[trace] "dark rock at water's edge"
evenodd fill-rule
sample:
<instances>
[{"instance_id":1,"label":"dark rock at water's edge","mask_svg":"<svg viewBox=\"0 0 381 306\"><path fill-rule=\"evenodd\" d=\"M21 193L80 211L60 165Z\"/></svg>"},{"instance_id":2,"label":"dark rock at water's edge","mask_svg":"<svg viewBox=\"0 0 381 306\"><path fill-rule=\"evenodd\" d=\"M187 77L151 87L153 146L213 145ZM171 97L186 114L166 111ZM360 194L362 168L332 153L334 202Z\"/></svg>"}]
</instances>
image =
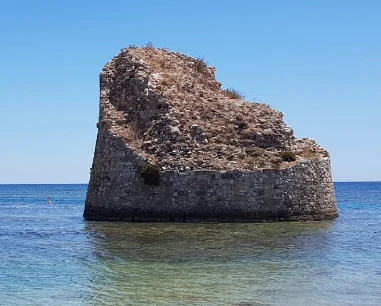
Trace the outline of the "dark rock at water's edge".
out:
<instances>
[{"instance_id":1,"label":"dark rock at water's edge","mask_svg":"<svg viewBox=\"0 0 381 306\"><path fill-rule=\"evenodd\" d=\"M235 90L221 90L221 84L214 79L214 68L207 66L204 61L162 49L133 47L123 50L104 67L100 75L100 115L98 125L98 133L85 206L84 216L87 220L189 222L239 222L325 220L335 218L337 214L328 152L311 139L296 139L292 130L283 121L282 114L265 104L245 102Z\"/></svg>"}]
</instances>

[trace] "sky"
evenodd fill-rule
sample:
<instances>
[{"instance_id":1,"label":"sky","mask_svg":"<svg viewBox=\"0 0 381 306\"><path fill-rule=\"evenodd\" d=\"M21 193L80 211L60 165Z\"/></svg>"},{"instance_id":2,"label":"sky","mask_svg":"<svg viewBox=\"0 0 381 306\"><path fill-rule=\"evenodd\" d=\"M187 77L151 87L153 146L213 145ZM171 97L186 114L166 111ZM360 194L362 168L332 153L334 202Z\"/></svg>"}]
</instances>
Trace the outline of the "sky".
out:
<instances>
[{"instance_id":1,"label":"sky","mask_svg":"<svg viewBox=\"0 0 381 306\"><path fill-rule=\"evenodd\" d=\"M23 183L87 183L95 146L99 105L99 71L122 48L132 45L144 46L147 42L195 57L203 57L208 65L216 67L216 76L225 88L234 88L244 93L248 100L267 103L283 113L285 122L294 130L296 136L313 138L330 152L334 181L381 181L381 17L381 1L321 0L312 1L278 0L257 1L253 0L218 1L196 0L191 1L171 0L119 1L77 0L53 1L1 0L0 5L0 64L1 68L0 87L0 184Z\"/></svg>"}]
</instances>

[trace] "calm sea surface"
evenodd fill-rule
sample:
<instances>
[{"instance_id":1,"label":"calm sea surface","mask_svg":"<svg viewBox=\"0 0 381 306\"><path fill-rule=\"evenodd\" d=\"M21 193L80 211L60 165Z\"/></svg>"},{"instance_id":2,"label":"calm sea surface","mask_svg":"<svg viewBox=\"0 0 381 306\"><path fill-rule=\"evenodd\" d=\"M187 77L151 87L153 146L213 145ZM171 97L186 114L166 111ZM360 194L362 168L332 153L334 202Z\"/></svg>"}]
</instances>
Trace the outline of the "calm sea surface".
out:
<instances>
[{"instance_id":1,"label":"calm sea surface","mask_svg":"<svg viewBox=\"0 0 381 306\"><path fill-rule=\"evenodd\" d=\"M247 224L112 223L83 221L82 215L86 190L86 185L0 185L0 305L222 305L346 305L381 305L381 183L335 183L338 210L340 214L338 219L328 222ZM50 194L53 204L47 203Z\"/></svg>"}]
</instances>

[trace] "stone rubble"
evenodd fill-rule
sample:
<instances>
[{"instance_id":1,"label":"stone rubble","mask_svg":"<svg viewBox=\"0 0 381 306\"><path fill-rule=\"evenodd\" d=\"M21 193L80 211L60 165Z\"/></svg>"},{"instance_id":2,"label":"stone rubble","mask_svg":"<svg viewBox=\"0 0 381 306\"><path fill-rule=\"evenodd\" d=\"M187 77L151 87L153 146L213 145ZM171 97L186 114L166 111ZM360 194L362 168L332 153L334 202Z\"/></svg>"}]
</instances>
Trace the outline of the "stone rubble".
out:
<instances>
[{"instance_id":1,"label":"stone rubble","mask_svg":"<svg viewBox=\"0 0 381 306\"><path fill-rule=\"evenodd\" d=\"M265 104L243 101L234 90L224 90L214 76L216 68L207 66L204 61L163 49L130 47L122 50L103 69L100 75L100 112L96 145L86 200L84 217L89 220L160 221L198 222L203 221L232 222L248 222L268 220L320 220L335 218L337 214L328 152L310 138L296 139L291 128L284 123L282 113ZM152 165L160 171L158 184L153 186L147 184L142 174L146 165ZM280 156L280 152L293 152L296 156L296 161L286 162Z\"/></svg>"},{"instance_id":2,"label":"stone rubble","mask_svg":"<svg viewBox=\"0 0 381 306\"><path fill-rule=\"evenodd\" d=\"M217 169L222 170L241 169L276 168L288 167L290 163L283 163L278 152L287 151L294 151L299 159L325 157L329 154L314 142L307 139L296 139L291 128L284 123L282 113L273 109L267 104L246 102L240 99L232 99L215 79L215 68L209 67L202 61L163 49L131 47L123 50L105 66L100 76L101 88L101 110L100 123L105 122L114 127L116 133L125 139L137 152L151 161L167 169L177 169L181 166L187 166L192 169Z\"/></svg>"}]
</instances>

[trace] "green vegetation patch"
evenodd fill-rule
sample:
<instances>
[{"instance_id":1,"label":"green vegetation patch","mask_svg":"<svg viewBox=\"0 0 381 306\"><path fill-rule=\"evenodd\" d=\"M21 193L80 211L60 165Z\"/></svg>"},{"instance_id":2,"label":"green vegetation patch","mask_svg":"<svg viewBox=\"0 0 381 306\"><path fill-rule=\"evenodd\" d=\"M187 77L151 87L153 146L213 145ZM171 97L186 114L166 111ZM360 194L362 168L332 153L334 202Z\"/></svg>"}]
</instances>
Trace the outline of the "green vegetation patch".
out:
<instances>
[{"instance_id":1,"label":"green vegetation patch","mask_svg":"<svg viewBox=\"0 0 381 306\"><path fill-rule=\"evenodd\" d=\"M244 100L244 95L240 92L237 90L233 88L227 88L229 89L225 89L224 92L227 97L231 99L239 99Z\"/></svg>"},{"instance_id":2,"label":"green vegetation patch","mask_svg":"<svg viewBox=\"0 0 381 306\"><path fill-rule=\"evenodd\" d=\"M207 64L204 59L199 57L200 58L195 59L195 63L194 63L196 71L200 73L204 73L207 69Z\"/></svg>"},{"instance_id":3,"label":"green vegetation patch","mask_svg":"<svg viewBox=\"0 0 381 306\"><path fill-rule=\"evenodd\" d=\"M151 163L147 163L143 168L141 172L141 177L143 178L146 185L157 186L159 185L160 181L160 167L156 165Z\"/></svg>"},{"instance_id":4,"label":"green vegetation patch","mask_svg":"<svg viewBox=\"0 0 381 306\"><path fill-rule=\"evenodd\" d=\"M296 156L295 153L289 151L285 151L280 153L280 157L281 157L283 161L291 162L296 160Z\"/></svg>"}]
</instances>

